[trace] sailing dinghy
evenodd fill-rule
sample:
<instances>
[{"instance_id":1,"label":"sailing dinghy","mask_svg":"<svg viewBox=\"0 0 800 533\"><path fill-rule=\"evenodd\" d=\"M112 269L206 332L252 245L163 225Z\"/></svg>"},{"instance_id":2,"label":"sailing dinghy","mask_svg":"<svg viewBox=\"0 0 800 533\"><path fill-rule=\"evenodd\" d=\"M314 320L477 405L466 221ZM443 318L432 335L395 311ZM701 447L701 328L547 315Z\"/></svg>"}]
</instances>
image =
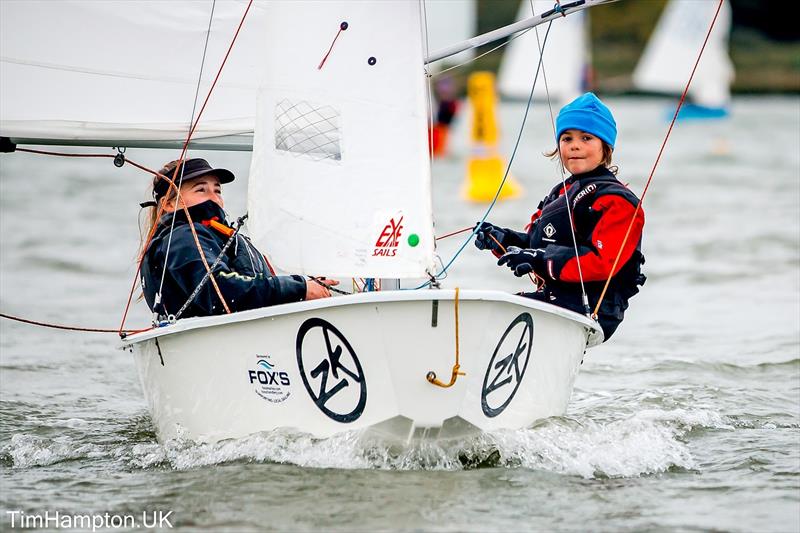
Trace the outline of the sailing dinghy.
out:
<instances>
[{"instance_id":1,"label":"sailing dinghy","mask_svg":"<svg viewBox=\"0 0 800 533\"><path fill-rule=\"evenodd\" d=\"M402 444L418 438L445 439L483 431L524 428L541 418L564 414L585 349L602 342L602 331L594 320L561 308L498 291L442 289L434 281L429 289L368 292L216 316L181 319L123 339L123 348L132 352L160 441L180 436L207 443L285 427L321 438L352 429ZM246 149L252 132L252 159L248 195L249 225L254 242L288 272L404 281L436 278L424 64L604 1L582 0L426 56L422 4L408 1L358 2L272 2L254 5L218 93L211 99L211 123L199 128L195 147ZM38 11L28 3L3 2L3 99L0 134L14 142L124 146L177 146L182 115L169 107L195 89L173 69L186 50L169 42L196 42L208 25L197 11L202 3L164 2L147 4L68 2L52 4L64 16L48 28L23 24ZM93 80L119 90L128 82L153 99L166 118L160 124L138 99L122 109L88 91ZM36 108L27 116L19 110L36 99L22 90L5 90L49 74L60 84L37 84L37 97L50 104L56 92L77 106ZM70 20L96 8L105 13L97 31L118 33L120 46L90 46L88 23L70 24ZM210 58L221 51L219 34L233 34L234 27L219 28L243 2L224 2L209 34ZM86 55L44 51L35 38L41 29L46 42L72 43L74 28L82 28L74 43ZM131 38L127 23L141 30L141 20L156 26L155 42ZM154 46L165 54L125 63L141 46ZM166 7L194 13L177 23L160 11ZM31 40L19 28L35 32Z\"/></svg>"},{"instance_id":2,"label":"sailing dinghy","mask_svg":"<svg viewBox=\"0 0 800 533\"><path fill-rule=\"evenodd\" d=\"M633 73L633 84L638 89L654 93L680 95L683 89L682 80L686 79L695 56L706 36L704 21L710 19L717 7L716 2L699 2L695 0L670 0L663 12ZM688 93L690 101L680 109L679 119L721 118L729 114L731 96L730 87L734 77L733 65L728 53L728 44L732 18L729 2L724 2L720 10L717 28L710 35L703 59L699 65ZM671 118L674 108L666 114Z\"/></svg>"}]
</instances>

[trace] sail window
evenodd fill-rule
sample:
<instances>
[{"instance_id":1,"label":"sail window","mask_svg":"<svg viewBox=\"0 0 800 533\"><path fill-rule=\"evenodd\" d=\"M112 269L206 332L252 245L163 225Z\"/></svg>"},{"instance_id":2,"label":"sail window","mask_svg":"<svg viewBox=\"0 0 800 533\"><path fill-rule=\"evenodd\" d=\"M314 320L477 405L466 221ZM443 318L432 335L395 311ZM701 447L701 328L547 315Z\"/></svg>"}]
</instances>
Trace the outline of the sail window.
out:
<instances>
[{"instance_id":1,"label":"sail window","mask_svg":"<svg viewBox=\"0 0 800 533\"><path fill-rule=\"evenodd\" d=\"M341 145L340 114L338 110L328 105L321 105L306 101L294 101L287 99L283 99L276 104L275 111L275 150L283 151L317 160L341 161Z\"/></svg>"}]
</instances>

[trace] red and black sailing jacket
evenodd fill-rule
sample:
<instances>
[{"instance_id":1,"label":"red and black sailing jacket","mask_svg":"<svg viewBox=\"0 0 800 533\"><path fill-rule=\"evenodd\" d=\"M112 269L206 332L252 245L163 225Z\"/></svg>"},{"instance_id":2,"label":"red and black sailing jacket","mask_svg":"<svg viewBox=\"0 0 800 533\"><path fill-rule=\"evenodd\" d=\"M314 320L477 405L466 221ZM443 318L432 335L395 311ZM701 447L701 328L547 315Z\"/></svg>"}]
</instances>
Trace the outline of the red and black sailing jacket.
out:
<instances>
[{"instance_id":1,"label":"red and black sailing jacket","mask_svg":"<svg viewBox=\"0 0 800 533\"><path fill-rule=\"evenodd\" d=\"M633 225L598 314L621 321L630 297L638 292L645 279L640 269L645 260L640 248L645 216L642 209L635 211L640 200L603 165L589 172L571 176L565 182L566 187L560 183L543 199L527 228L527 234L518 233L522 247L544 249L545 272L536 272L546 281L543 290L548 301L584 314L581 293L578 259L591 310L595 307L619 251L632 218L636 215ZM571 211L578 253L577 257L572 236L569 215Z\"/></svg>"}]
</instances>

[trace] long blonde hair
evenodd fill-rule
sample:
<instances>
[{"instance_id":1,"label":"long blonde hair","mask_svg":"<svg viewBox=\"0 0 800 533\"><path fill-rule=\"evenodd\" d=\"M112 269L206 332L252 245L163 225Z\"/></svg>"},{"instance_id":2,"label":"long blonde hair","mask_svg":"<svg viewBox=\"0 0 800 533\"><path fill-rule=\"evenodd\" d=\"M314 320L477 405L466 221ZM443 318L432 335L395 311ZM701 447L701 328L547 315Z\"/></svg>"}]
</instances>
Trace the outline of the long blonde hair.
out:
<instances>
[{"instance_id":1,"label":"long blonde hair","mask_svg":"<svg viewBox=\"0 0 800 533\"><path fill-rule=\"evenodd\" d=\"M143 221L140 215L140 257L146 250L148 237L158 221L160 210L163 214L163 209L159 209L159 207L174 200L177 196L177 191L175 187L168 187L166 194L160 198L155 196L155 190L156 184L160 181L162 176L172 179L176 169L182 160L174 160L165 164L158 172L159 175L155 176L149 190L150 194L154 199L153 205L148 206L149 211Z\"/></svg>"}]
</instances>

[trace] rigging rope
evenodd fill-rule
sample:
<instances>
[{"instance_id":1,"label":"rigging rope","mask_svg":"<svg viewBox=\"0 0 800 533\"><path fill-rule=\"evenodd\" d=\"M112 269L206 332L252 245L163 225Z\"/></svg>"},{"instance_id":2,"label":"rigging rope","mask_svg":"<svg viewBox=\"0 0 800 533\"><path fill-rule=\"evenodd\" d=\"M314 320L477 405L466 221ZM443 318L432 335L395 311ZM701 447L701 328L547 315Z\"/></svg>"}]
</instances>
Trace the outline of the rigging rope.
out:
<instances>
[{"instance_id":1,"label":"rigging rope","mask_svg":"<svg viewBox=\"0 0 800 533\"><path fill-rule=\"evenodd\" d=\"M34 325L56 329L74 331L105 333L115 333L119 334L120 330L116 329L83 327L75 326L69 326L33 320L11 315L4 313L0 313L0 317L11 320ZM122 333L126 336L132 334L139 333L153 329L152 327L136 330L123 330Z\"/></svg>"},{"instance_id":2,"label":"rigging rope","mask_svg":"<svg viewBox=\"0 0 800 533\"><path fill-rule=\"evenodd\" d=\"M460 372L459 353L459 287L455 288L454 306L455 322L455 362L451 372L450 383L445 383L437 379L435 371L429 371L426 376L427 381L434 385L444 388L448 388L454 385L458 377L466 375L464 372Z\"/></svg>"},{"instance_id":3,"label":"rigging rope","mask_svg":"<svg viewBox=\"0 0 800 533\"><path fill-rule=\"evenodd\" d=\"M197 106L205 63L216 1L217 0L213 0L208 25L206 32L204 47L196 86L196 90L193 103L189 124L193 124L195 119L195 114ZM155 296L155 306L161 304L161 295L167 270L167 264L171 247L172 238L177 215L177 209L173 211L167 243L161 277L158 290ZM183 153L180 162L180 176L178 180L176 197L175 202L177 207L180 202L180 191L185 171L183 163ZM223 305L227 310L227 306L223 298ZM153 321L157 322L157 311ZM207 275L211 275L211 271L207 269ZM222 300L221 294L218 291L218 294ZM173 182L175 177L173 174Z\"/></svg>"},{"instance_id":4,"label":"rigging rope","mask_svg":"<svg viewBox=\"0 0 800 533\"><path fill-rule=\"evenodd\" d=\"M179 189L174 182L179 170L183 170L183 162L191 139L211 97L240 32L252 4L253 0L250 0L241 19L221 64L205 98L197 117L193 122L183 146L179 160L179 165L177 166L170 182L170 186ZM189 226L206 270L210 273L210 268L200 245L188 208L184 204L183 208L189 222ZM145 254L141 255L136 274L120 328L120 332L124 326L131 300L140 269ZM212 274L210 280L227 313L231 312ZM155 225L142 249L146 250L154 234ZM158 206L158 211L156 217L157 221L162 211L162 206Z\"/></svg>"},{"instance_id":5,"label":"rigging rope","mask_svg":"<svg viewBox=\"0 0 800 533\"><path fill-rule=\"evenodd\" d=\"M542 64L543 57L540 55L525 111L513 149L500 184L493 199L482 218L448 263L443 267L441 271L432 276L432 279L411 290L417 290L431 285L432 281L439 278L446 273L449 268L473 238L481 224L484 222L495 205L504 185L507 180L512 165L521 141L522 136L527 119L532 103L534 91ZM544 39L542 51L546 45L550 31L552 21L550 21Z\"/></svg>"},{"instance_id":6,"label":"rigging rope","mask_svg":"<svg viewBox=\"0 0 800 533\"><path fill-rule=\"evenodd\" d=\"M570 225L571 234L577 266L584 310L587 317L590 313L590 309L586 292L578 247L574 221L567 193L566 178L566 174L560 150L560 140L556 137L556 148L558 155L558 166L560 170L561 178L567 215ZM542 60L542 71L551 123L554 139L556 136L555 120L544 63ZM540 55L543 59L544 50L539 38L538 27L535 27L536 32L537 45ZM532 15L535 15L533 4L533 0L529 0L531 8ZM560 0L557 4L557 9L561 10ZM537 280L543 281L538 275Z\"/></svg>"},{"instance_id":7,"label":"rigging rope","mask_svg":"<svg viewBox=\"0 0 800 533\"><path fill-rule=\"evenodd\" d=\"M624 248L630 235L633 225L640 210L659 162L678 116L680 110L686 98L689 88L698 66L722 6L724 0L720 0L717 8L688 80L682 94L664 139L660 148L641 196L640 200L635 209L616 257L595 308L593 312L593 317L596 318L603 300L620 259Z\"/></svg>"},{"instance_id":8,"label":"rigging rope","mask_svg":"<svg viewBox=\"0 0 800 533\"><path fill-rule=\"evenodd\" d=\"M238 233L242 226L243 222L247 217L249 215L246 214L238 219L236 227L229 237L227 242L225 243L220 252L204 276L179 310L174 316L174 320L177 320L193 302L207 281L213 277L212 273L214 268L216 268L226 253L230 246L237 238Z\"/></svg>"},{"instance_id":9,"label":"rigging rope","mask_svg":"<svg viewBox=\"0 0 800 533\"><path fill-rule=\"evenodd\" d=\"M124 327L136 287L144 256L142 252L137 262L137 269L131 285L126 305L120 325L117 331L122 339L126 335L125 331L132 331L137 332L146 330L125 330ZM110 158L115 159L117 156L109 154L88 154L56 152L22 148L17 148L18 151L43 155L66 157ZM171 178L125 157L125 161L135 167L167 181L171 189L177 189L176 185ZM183 206L184 211L186 215L202 260L208 269L207 263L195 231L193 222L187 208ZM143 246L143 252L146 250L157 228L157 224L153 224ZM160 218L163 212L163 205L157 206L156 221ZM212 277L212 282L216 285Z\"/></svg>"}]
</instances>

